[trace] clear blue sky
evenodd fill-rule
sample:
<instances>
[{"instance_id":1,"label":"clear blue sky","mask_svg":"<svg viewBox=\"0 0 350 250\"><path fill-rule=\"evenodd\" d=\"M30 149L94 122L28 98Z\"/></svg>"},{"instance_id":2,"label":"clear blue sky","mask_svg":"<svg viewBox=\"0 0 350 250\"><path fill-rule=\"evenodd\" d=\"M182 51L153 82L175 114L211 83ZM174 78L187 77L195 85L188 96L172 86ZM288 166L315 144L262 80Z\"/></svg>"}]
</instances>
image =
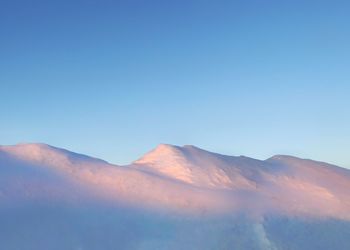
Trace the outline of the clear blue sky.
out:
<instances>
[{"instance_id":1,"label":"clear blue sky","mask_svg":"<svg viewBox=\"0 0 350 250\"><path fill-rule=\"evenodd\" d=\"M67 0L53 1L1 0L0 5L0 144L15 144L21 142L43 142L105 159L118 164L128 163L160 143L193 144L206 149L232 155L246 155L263 159L275 154L289 154L331 162L350 168L350 1L277 1L245 0L239 1L143 0L117 1Z\"/></svg>"}]
</instances>

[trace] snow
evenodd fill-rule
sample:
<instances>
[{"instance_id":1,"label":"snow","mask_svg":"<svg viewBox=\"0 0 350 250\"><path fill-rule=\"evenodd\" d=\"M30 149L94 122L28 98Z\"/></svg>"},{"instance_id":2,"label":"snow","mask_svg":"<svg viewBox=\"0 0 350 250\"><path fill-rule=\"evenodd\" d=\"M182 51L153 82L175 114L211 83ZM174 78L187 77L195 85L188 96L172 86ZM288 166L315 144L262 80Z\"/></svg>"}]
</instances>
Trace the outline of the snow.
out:
<instances>
[{"instance_id":1,"label":"snow","mask_svg":"<svg viewBox=\"0 0 350 250\"><path fill-rule=\"evenodd\" d=\"M43 144L20 144L13 146L0 146L0 231L4 232L0 238L1 249L24 249L28 250L55 249L231 249L327 249L346 249L350 242L350 171L330 164L288 156L278 155L264 161L242 156L228 156L210 152L190 145L178 146L162 144L128 166L113 165L105 161Z\"/></svg>"}]
</instances>

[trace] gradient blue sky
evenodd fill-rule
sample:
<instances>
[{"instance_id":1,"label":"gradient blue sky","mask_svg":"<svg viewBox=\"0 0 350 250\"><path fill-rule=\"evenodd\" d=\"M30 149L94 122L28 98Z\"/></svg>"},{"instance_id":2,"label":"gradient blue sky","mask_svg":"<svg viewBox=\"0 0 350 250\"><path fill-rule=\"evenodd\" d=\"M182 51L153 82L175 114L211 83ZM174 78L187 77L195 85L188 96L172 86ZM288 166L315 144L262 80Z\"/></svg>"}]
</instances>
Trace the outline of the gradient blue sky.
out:
<instances>
[{"instance_id":1,"label":"gradient blue sky","mask_svg":"<svg viewBox=\"0 0 350 250\"><path fill-rule=\"evenodd\" d=\"M1 0L0 5L0 144L15 144L21 142L42 142L102 158L118 164L127 164L160 143L193 144L209 150L232 155L246 155L263 159L275 154L289 154L331 162L350 168L350 1L264 1L258 0L246 1L137 0L123 1L62 0L56 1Z\"/></svg>"}]
</instances>

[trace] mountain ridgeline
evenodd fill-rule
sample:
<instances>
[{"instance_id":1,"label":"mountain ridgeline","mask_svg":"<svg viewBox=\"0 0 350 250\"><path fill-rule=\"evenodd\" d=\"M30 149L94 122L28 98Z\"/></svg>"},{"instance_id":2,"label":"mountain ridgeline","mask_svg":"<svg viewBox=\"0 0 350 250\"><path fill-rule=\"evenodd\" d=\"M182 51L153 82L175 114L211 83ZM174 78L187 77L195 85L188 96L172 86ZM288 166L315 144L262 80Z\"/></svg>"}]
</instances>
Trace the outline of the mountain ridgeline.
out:
<instances>
[{"instance_id":1,"label":"mountain ridgeline","mask_svg":"<svg viewBox=\"0 0 350 250\"><path fill-rule=\"evenodd\" d=\"M125 166L114 165L102 160L43 144L20 144L13 146L0 146L0 241L3 249L43 250L68 249L104 250L117 249L348 249L350 245L350 171L330 164L290 156L278 155L263 161L243 156L236 157L218 154L192 146L177 146L162 144L129 165Z\"/></svg>"}]
</instances>

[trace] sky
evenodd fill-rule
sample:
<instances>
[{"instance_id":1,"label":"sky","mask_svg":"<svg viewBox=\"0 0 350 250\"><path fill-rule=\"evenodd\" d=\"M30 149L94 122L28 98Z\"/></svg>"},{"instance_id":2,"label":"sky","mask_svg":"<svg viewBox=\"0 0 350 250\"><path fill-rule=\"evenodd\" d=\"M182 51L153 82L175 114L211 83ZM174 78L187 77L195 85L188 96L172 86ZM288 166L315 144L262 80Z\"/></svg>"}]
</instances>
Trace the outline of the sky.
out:
<instances>
[{"instance_id":1,"label":"sky","mask_svg":"<svg viewBox=\"0 0 350 250\"><path fill-rule=\"evenodd\" d=\"M175 1L137 0L120 1L114 0L64 0L56 1L0 0L0 144L7 145L28 142L41 142L104 159L116 164L128 164L161 143L181 145L189 144L224 154L243 155L264 159L276 154L286 154L326 161L350 169L350 28L349 1L309 1L245 0L239 1L179 0Z\"/></svg>"}]
</instances>

